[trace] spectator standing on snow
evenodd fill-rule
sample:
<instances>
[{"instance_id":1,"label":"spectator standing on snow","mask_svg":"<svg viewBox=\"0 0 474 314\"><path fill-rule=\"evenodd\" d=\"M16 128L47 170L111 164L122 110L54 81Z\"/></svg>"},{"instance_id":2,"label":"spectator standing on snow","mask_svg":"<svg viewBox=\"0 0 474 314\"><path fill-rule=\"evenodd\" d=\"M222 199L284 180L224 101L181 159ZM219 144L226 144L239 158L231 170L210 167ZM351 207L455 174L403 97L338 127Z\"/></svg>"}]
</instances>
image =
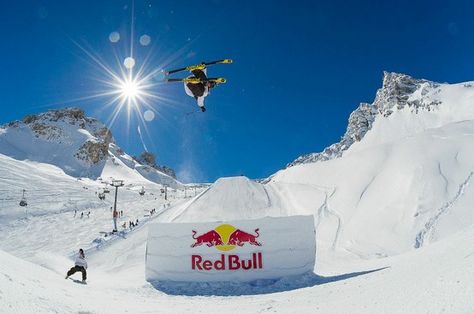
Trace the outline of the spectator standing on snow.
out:
<instances>
[{"instance_id":1,"label":"spectator standing on snow","mask_svg":"<svg viewBox=\"0 0 474 314\"><path fill-rule=\"evenodd\" d=\"M81 217L80 217L82 220L83 216L83 212L81 212Z\"/></svg>"},{"instance_id":2,"label":"spectator standing on snow","mask_svg":"<svg viewBox=\"0 0 474 314\"><path fill-rule=\"evenodd\" d=\"M74 218L75 218L77 213L77 209L75 209L74 212Z\"/></svg>"},{"instance_id":3,"label":"spectator standing on snow","mask_svg":"<svg viewBox=\"0 0 474 314\"><path fill-rule=\"evenodd\" d=\"M67 279L72 275L77 272L81 272L82 274L82 282L86 284L87 274L86 270L88 266L87 263L83 249L79 249L79 253L76 258L75 261L75 266L70 269L67 273L66 279Z\"/></svg>"}]
</instances>

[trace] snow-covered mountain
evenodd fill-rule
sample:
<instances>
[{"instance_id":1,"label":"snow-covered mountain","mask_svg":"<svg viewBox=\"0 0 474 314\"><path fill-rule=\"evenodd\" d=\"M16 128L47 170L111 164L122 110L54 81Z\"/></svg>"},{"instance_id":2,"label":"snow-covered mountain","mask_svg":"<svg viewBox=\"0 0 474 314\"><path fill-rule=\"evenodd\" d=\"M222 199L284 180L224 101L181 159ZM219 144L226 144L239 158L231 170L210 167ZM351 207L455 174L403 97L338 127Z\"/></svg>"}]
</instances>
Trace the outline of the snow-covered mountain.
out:
<instances>
[{"instance_id":1,"label":"snow-covered mountain","mask_svg":"<svg viewBox=\"0 0 474 314\"><path fill-rule=\"evenodd\" d=\"M116 143L110 130L103 124L94 118L86 117L83 110L76 108L67 108L58 110L52 110L35 115L29 115L20 121L15 121L0 127L0 153L18 160L25 160L53 165L63 170L65 174L77 178L84 177L92 179L102 178L107 179L111 177L118 179L126 179L133 182L152 182L176 187L181 184L172 176L172 169L155 165L142 164L124 152ZM164 169L167 173L159 170Z\"/></svg>"},{"instance_id":2,"label":"snow-covered mountain","mask_svg":"<svg viewBox=\"0 0 474 314\"><path fill-rule=\"evenodd\" d=\"M474 186L471 182L474 170L474 89L471 82L455 84L442 84L412 78L404 74L385 73L382 88L378 91L373 104L363 104L351 114L347 131L342 141L331 146L322 153L303 156L286 168L273 175L269 185L290 185L292 190L299 190L295 185L313 186L323 192L323 201L318 201L315 194L303 197L314 201L305 203L317 210L321 241L333 247L339 247L361 255L385 256L403 252L449 236L474 223L474 212L471 206L474 200Z\"/></svg>"},{"instance_id":3,"label":"snow-covered mountain","mask_svg":"<svg viewBox=\"0 0 474 314\"><path fill-rule=\"evenodd\" d=\"M327 160L339 157L353 144L360 141L371 128L376 117L380 115L386 117L390 116L394 111L408 107L413 112L424 110L430 111L440 104L440 100L434 95L439 92L440 84L422 79L415 79L407 75L398 73L384 72L383 84L382 88L377 91L373 104L361 103L357 109L350 114L347 129L340 142L334 144L328 147L319 153L310 153L299 157L294 161L286 165L289 167L300 164ZM469 82L464 85L470 87Z\"/></svg>"}]
</instances>

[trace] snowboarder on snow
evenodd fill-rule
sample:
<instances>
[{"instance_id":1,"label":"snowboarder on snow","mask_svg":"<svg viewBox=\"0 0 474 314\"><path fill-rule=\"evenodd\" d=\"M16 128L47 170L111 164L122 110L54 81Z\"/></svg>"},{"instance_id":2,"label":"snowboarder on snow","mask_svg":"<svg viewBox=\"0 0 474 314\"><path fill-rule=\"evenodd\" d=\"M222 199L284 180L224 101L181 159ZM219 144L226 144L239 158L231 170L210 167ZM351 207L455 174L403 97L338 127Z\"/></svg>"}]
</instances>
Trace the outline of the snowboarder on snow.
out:
<instances>
[{"instance_id":1,"label":"snowboarder on snow","mask_svg":"<svg viewBox=\"0 0 474 314\"><path fill-rule=\"evenodd\" d=\"M197 78L202 81L199 83L185 83L184 85L185 91L187 95L195 98L202 112L206 111L204 104L204 99L209 93L210 89L214 88L216 84L214 81L209 81L206 74L206 69L201 70L197 69L192 71L192 75L187 78Z\"/></svg>"},{"instance_id":2,"label":"snowboarder on snow","mask_svg":"<svg viewBox=\"0 0 474 314\"><path fill-rule=\"evenodd\" d=\"M88 266L87 267L87 262L85 259L85 255L83 249L79 249L79 253L76 258L75 261L75 266L70 269L67 273L66 279L70 278L68 277L79 271L82 273L82 282L85 283L87 278L87 275L86 270Z\"/></svg>"}]
</instances>

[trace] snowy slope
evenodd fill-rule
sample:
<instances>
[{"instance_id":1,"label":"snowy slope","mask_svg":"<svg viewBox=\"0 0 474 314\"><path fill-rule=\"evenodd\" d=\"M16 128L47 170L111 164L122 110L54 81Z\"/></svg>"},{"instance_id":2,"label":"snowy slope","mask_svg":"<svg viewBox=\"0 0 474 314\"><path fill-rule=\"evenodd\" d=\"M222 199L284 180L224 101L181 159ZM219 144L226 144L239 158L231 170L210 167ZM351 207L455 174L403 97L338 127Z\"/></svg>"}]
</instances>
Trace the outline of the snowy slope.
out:
<instances>
[{"instance_id":1,"label":"snowy slope","mask_svg":"<svg viewBox=\"0 0 474 314\"><path fill-rule=\"evenodd\" d=\"M147 232L141 231L127 239L116 243L103 252L95 253L89 260L89 282L86 287L61 277L70 264L56 260L57 265L48 269L19 259L0 251L0 275L3 279L0 283L0 303L7 312L34 313L49 313L53 312L68 313L86 312L95 313L149 313L158 311L164 313L219 313L231 311L254 313L268 312L279 313L432 313L471 313L474 309L471 297L474 292L474 246L471 240L474 236L474 229L471 227L429 247L392 258L354 263L331 257L321 261L320 276L305 276L284 279L275 283L272 288L264 285L221 285L214 288L210 285L160 287L169 294L158 291L143 280L143 242ZM245 296L212 296L208 297L174 296L178 291L199 294L215 293L225 295L253 294ZM289 290L291 291L268 294L258 294L272 291ZM302 289L290 290L298 287L306 287Z\"/></svg>"}]
</instances>

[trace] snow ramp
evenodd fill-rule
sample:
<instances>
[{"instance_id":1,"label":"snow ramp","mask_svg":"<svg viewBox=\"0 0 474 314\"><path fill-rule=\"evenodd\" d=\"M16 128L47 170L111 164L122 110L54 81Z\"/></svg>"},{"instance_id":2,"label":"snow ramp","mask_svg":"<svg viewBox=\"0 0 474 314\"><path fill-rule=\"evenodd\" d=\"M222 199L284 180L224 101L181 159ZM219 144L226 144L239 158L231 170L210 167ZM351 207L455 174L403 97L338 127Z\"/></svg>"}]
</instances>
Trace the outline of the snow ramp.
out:
<instances>
[{"instance_id":1,"label":"snow ramp","mask_svg":"<svg viewBox=\"0 0 474 314\"><path fill-rule=\"evenodd\" d=\"M227 177L218 179L209 189L198 198L187 206L185 210L173 220L176 222L196 222L230 220L255 219L267 216L287 216L286 211L282 208L279 195L272 188L253 181L243 176L237 177Z\"/></svg>"}]
</instances>

